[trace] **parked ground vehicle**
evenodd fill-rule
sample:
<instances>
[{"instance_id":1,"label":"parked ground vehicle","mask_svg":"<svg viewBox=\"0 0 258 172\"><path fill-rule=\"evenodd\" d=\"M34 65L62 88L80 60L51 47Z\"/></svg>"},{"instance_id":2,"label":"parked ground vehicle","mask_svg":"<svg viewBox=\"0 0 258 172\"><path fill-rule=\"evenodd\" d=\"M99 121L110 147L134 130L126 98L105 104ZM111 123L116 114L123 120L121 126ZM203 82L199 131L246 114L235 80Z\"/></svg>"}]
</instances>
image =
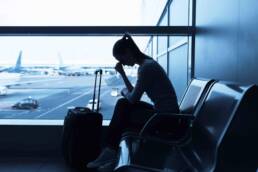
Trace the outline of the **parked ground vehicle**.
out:
<instances>
[{"instance_id":1,"label":"parked ground vehicle","mask_svg":"<svg viewBox=\"0 0 258 172\"><path fill-rule=\"evenodd\" d=\"M12 106L12 108L19 109L34 109L38 108L39 104L37 100L31 97L30 97L23 99Z\"/></svg>"}]
</instances>

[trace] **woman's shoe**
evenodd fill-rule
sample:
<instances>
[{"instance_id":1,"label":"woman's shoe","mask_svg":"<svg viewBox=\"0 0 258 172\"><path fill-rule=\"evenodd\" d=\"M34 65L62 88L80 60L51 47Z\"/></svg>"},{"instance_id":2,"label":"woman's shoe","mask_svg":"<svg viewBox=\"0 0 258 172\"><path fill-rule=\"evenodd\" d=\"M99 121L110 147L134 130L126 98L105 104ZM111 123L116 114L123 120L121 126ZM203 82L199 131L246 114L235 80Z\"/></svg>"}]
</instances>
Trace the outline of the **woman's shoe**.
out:
<instances>
[{"instance_id":1,"label":"woman's shoe","mask_svg":"<svg viewBox=\"0 0 258 172\"><path fill-rule=\"evenodd\" d=\"M99 166L98 170L96 171L101 172L113 172L113 171L117 164L117 159L113 161L111 161L109 162L104 164L104 165Z\"/></svg>"},{"instance_id":2,"label":"woman's shoe","mask_svg":"<svg viewBox=\"0 0 258 172\"><path fill-rule=\"evenodd\" d=\"M98 157L97 159L93 161L88 163L87 166L87 168L97 168L107 163L112 162L116 160L117 160L117 155L116 151L110 148L105 148Z\"/></svg>"}]
</instances>

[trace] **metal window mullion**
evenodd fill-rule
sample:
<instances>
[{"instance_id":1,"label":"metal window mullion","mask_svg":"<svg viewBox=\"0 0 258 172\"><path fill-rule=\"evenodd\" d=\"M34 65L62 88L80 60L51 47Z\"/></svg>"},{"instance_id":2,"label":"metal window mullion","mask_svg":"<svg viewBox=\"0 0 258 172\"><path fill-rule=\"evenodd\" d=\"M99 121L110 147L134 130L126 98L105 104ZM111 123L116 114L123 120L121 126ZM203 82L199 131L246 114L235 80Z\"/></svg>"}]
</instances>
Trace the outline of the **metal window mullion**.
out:
<instances>
[{"instance_id":1,"label":"metal window mullion","mask_svg":"<svg viewBox=\"0 0 258 172\"><path fill-rule=\"evenodd\" d=\"M195 77L195 32L193 32L191 39L191 77L190 75L191 79ZM191 5L192 14L191 12L192 18L192 26L190 27L195 28L196 26L196 0L191 0L192 4Z\"/></svg>"},{"instance_id":2,"label":"metal window mullion","mask_svg":"<svg viewBox=\"0 0 258 172\"><path fill-rule=\"evenodd\" d=\"M142 36L158 35L161 36L170 35L181 36L192 35L194 31L193 27L185 26L81 26L26 26L0 26L0 36L118 36L122 35L127 32L133 35Z\"/></svg>"},{"instance_id":3,"label":"metal window mullion","mask_svg":"<svg viewBox=\"0 0 258 172\"><path fill-rule=\"evenodd\" d=\"M169 40L170 36L167 35L167 49L166 47L167 53L167 74L169 77L169 67L170 69L169 65L170 66L169 64L170 60L168 51L169 45ZM167 11L168 17L167 18L168 22L167 23L169 27L170 25L170 5L169 7L170 2L168 2L167 7Z\"/></svg>"}]
</instances>

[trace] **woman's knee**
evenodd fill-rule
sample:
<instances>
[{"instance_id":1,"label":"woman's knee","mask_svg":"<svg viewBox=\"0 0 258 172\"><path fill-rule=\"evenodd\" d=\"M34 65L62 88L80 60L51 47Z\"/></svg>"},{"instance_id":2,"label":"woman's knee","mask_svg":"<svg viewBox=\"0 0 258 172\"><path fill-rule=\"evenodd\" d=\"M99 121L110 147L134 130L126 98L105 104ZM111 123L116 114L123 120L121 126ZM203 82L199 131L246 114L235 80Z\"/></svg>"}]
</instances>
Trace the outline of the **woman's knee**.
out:
<instances>
[{"instance_id":1,"label":"woman's knee","mask_svg":"<svg viewBox=\"0 0 258 172\"><path fill-rule=\"evenodd\" d=\"M130 110L131 108L130 102L126 99L124 98L120 98L117 102L115 106L115 112L113 113L124 113Z\"/></svg>"},{"instance_id":2,"label":"woman's knee","mask_svg":"<svg viewBox=\"0 0 258 172\"><path fill-rule=\"evenodd\" d=\"M116 106L124 106L130 104L130 102L125 98L121 98L117 101Z\"/></svg>"},{"instance_id":3,"label":"woman's knee","mask_svg":"<svg viewBox=\"0 0 258 172\"><path fill-rule=\"evenodd\" d=\"M129 102L128 100L124 98L120 98L117 102L115 107L112 119L115 120L123 120L124 118L128 118L128 114L131 108L130 107Z\"/></svg>"}]
</instances>

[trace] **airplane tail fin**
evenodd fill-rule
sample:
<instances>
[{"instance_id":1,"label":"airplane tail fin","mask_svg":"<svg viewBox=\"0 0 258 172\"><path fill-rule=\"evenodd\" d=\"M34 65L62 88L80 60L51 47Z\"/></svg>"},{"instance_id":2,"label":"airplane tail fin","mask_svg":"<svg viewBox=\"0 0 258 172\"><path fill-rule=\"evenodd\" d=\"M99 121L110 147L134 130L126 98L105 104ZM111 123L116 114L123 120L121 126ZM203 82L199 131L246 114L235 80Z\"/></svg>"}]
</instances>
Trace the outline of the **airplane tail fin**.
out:
<instances>
[{"instance_id":1,"label":"airplane tail fin","mask_svg":"<svg viewBox=\"0 0 258 172\"><path fill-rule=\"evenodd\" d=\"M62 57L60 53L58 53L59 63L59 64L58 68L61 69L64 67L63 61Z\"/></svg>"},{"instance_id":2,"label":"airplane tail fin","mask_svg":"<svg viewBox=\"0 0 258 172\"><path fill-rule=\"evenodd\" d=\"M16 62L15 69L14 67L15 72L19 72L21 69L22 53L22 50L21 52L20 50L19 55Z\"/></svg>"}]
</instances>

